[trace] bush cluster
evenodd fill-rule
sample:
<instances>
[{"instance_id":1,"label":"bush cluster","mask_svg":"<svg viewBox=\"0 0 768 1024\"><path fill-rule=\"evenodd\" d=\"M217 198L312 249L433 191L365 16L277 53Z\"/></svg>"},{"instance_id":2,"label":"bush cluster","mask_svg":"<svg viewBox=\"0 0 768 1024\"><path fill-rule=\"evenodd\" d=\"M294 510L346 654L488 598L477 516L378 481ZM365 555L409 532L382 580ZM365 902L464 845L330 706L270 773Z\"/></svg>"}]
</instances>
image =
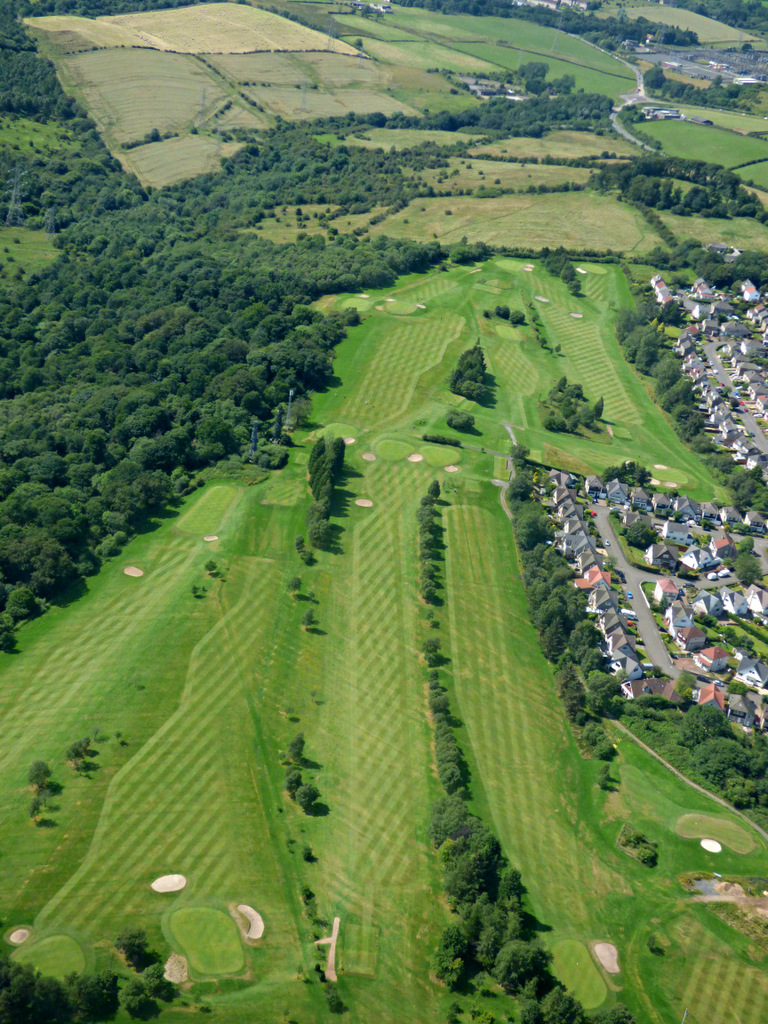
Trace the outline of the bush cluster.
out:
<instances>
[{"instance_id":1,"label":"bush cluster","mask_svg":"<svg viewBox=\"0 0 768 1024\"><path fill-rule=\"evenodd\" d=\"M486 365L483 351L479 344L461 354L456 367L451 376L449 388L452 393L462 396L482 404L488 401L491 392L486 380Z\"/></svg>"}]
</instances>

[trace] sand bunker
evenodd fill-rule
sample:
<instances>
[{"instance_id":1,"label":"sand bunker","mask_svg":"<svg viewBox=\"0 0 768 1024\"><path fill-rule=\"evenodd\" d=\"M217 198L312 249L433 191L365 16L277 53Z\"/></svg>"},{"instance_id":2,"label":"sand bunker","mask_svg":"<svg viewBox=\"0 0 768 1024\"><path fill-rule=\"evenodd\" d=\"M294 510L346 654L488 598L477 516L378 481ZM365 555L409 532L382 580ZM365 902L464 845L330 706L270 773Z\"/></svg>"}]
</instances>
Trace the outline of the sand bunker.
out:
<instances>
[{"instance_id":1,"label":"sand bunker","mask_svg":"<svg viewBox=\"0 0 768 1024\"><path fill-rule=\"evenodd\" d=\"M344 437L344 441L345 445L349 445L354 444L356 439L354 437L348 436Z\"/></svg>"},{"instance_id":2,"label":"sand bunker","mask_svg":"<svg viewBox=\"0 0 768 1024\"><path fill-rule=\"evenodd\" d=\"M209 543L219 540L218 535L205 535L203 539L204 539L204 541Z\"/></svg>"},{"instance_id":3,"label":"sand bunker","mask_svg":"<svg viewBox=\"0 0 768 1024\"><path fill-rule=\"evenodd\" d=\"M363 498L359 498L355 500L355 505L362 507L373 507L373 502L369 499Z\"/></svg>"},{"instance_id":4,"label":"sand bunker","mask_svg":"<svg viewBox=\"0 0 768 1024\"><path fill-rule=\"evenodd\" d=\"M391 297L389 297L384 300L388 303L391 303L395 301L395 299Z\"/></svg>"},{"instance_id":5,"label":"sand bunker","mask_svg":"<svg viewBox=\"0 0 768 1024\"><path fill-rule=\"evenodd\" d=\"M237 911L245 917L249 923L248 929L245 933L245 938L252 940L257 940L261 938L264 932L264 923L261 915L248 905L237 905Z\"/></svg>"},{"instance_id":6,"label":"sand bunker","mask_svg":"<svg viewBox=\"0 0 768 1024\"><path fill-rule=\"evenodd\" d=\"M12 944L19 945L25 942L30 937L30 931L26 928L17 928L8 937L8 941Z\"/></svg>"},{"instance_id":7,"label":"sand bunker","mask_svg":"<svg viewBox=\"0 0 768 1024\"><path fill-rule=\"evenodd\" d=\"M416 306L416 308L422 309L426 309L426 306L423 304L417 303Z\"/></svg>"},{"instance_id":8,"label":"sand bunker","mask_svg":"<svg viewBox=\"0 0 768 1024\"><path fill-rule=\"evenodd\" d=\"M417 463L423 461L423 455L416 453L411 453L407 458L409 462Z\"/></svg>"},{"instance_id":9,"label":"sand bunker","mask_svg":"<svg viewBox=\"0 0 768 1024\"><path fill-rule=\"evenodd\" d=\"M717 853L721 852L722 848L721 844L715 840L706 838L701 840L700 845L707 851L713 853Z\"/></svg>"},{"instance_id":10,"label":"sand bunker","mask_svg":"<svg viewBox=\"0 0 768 1024\"><path fill-rule=\"evenodd\" d=\"M587 271L581 268L576 268L576 272L580 274L585 275L587 274Z\"/></svg>"},{"instance_id":11,"label":"sand bunker","mask_svg":"<svg viewBox=\"0 0 768 1024\"><path fill-rule=\"evenodd\" d=\"M661 482L657 479L652 477L650 481L651 485L659 486Z\"/></svg>"},{"instance_id":12,"label":"sand bunker","mask_svg":"<svg viewBox=\"0 0 768 1024\"><path fill-rule=\"evenodd\" d=\"M472 274L475 274L481 272L482 268L477 268L472 270L468 273Z\"/></svg>"},{"instance_id":13,"label":"sand bunker","mask_svg":"<svg viewBox=\"0 0 768 1024\"><path fill-rule=\"evenodd\" d=\"M594 953L602 966L608 973L615 974L620 972L618 961L618 954L615 946L606 942L599 942L594 944Z\"/></svg>"},{"instance_id":14,"label":"sand bunker","mask_svg":"<svg viewBox=\"0 0 768 1024\"><path fill-rule=\"evenodd\" d=\"M179 891L185 888L187 881L186 877L180 874L170 874L168 875L160 876L151 883L151 887L154 891L162 893Z\"/></svg>"},{"instance_id":15,"label":"sand bunker","mask_svg":"<svg viewBox=\"0 0 768 1024\"><path fill-rule=\"evenodd\" d=\"M459 471L459 467L455 465L448 465L444 467L446 472L450 473L454 473Z\"/></svg>"},{"instance_id":16,"label":"sand bunker","mask_svg":"<svg viewBox=\"0 0 768 1024\"><path fill-rule=\"evenodd\" d=\"M164 972L164 978L172 983L179 984L186 982L188 979L188 963L186 957L180 954L172 953L165 965Z\"/></svg>"},{"instance_id":17,"label":"sand bunker","mask_svg":"<svg viewBox=\"0 0 768 1024\"><path fill-rule=\"evenodd\" d=\"M144 571L134 566L129 566L124 568L124 574L131 577L141 577L144 575Z\"/></svg>"},{"instance_id":18,"label":"sand bunker","mask_svg":"<svg viewBox=\"0 0 768 1024\"><path fill-rule=\"evenodd\" d=\"M357 297L361 299L368 299L369 297L369 295L365 293L361 294L360 293Z\"/></svg>"},{"instance_id":19,"label":"sand bunker","mask_svg":"<svg viewBox=\"0 0 768 1024\"><path fill-rule=\"evenodd\" d=\"M534 270L534 266L530 264L526 264L522 269L526 272L531 272Z\"/></svg>"},{"instance_id":20,"label":"sand bunker","mask_svg":"<svg viewBox=\"0 0 768 1024\"><path fill-rule=\"evenodd\" d=\"M372 462L376 460L375 454L370 452L361 454L364 461Z\"/></svg>"},{"instance_id":21,"label":"sand bunker","mask_svg":"<svg viewBox=\"0 0 768 1024\"><path fill-rule=\"evenodd\" d=\"M579 319L583 317L583 314L575 312L571 312L569 315L573 318L575 318Z\"/></svg>"},{"instance_id":22,"label":"sand bunker","mask_svg":"<svg viewBox=\"0 0 768 1024\"><path fill-rule=\"evenodd\" d=\"M376 305L375 307L377 311L382 311L386 308L385 307L382 303L381 305Z\"/></svg>"},{"instance_id":23,"label":"sand bunker","mask_svg":"<svg viewBox=\"0 0 768 1024\"><path fill-rule=\"evenodd\" d=\"M668 470L669 467L663 464L654 464L654 468L660 470Z\"/></svg>"},{"instance_id":24,"label":"sand bunker","mask_svg":"<svg viewBox=\"0 0 768 1024\"><path fill-rule=\"evenodd\" d=\"M664 481L664 486L667 487L673 488L677 486L676 482L675 481L667 480L668 481Z\"/></svg>"},{"instance_id":25,"label":"sand bunker","mask_svg":"<svg viewBox=\"0 0 768 1024\"><path fill-rule=\"evenodd\" d=\"M534 296L538 301L548 303L550 300L548 298L538 295Z\"/></svg>"}]
</instances>

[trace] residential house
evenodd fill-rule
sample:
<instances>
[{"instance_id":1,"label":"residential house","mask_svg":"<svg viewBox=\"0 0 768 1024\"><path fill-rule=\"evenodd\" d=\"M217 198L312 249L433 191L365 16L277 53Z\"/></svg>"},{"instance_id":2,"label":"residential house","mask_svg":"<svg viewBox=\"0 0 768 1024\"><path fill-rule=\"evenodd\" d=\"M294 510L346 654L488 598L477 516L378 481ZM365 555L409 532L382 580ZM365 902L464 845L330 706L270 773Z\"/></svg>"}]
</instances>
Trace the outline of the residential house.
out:
<instances>
[{"instance_id":1,"label":"residential house","mask_svg":"<svg viewBox=\"0 0 768 1024\"><path fill-rule=\"evenodd\" d=\"M738 321L730 321L723 325L721 332L724 336L731 338L743 338L750 337L751 333L748 327L744 324Z\"/></svg>"},{"instance_id":2,"label":"residential house","mask_svg":"<svg viewBox=\"0 0 768 1024\"><path fill-rule=\"evenodd\" d=\"M728 302L724 300L716 300L711 305L711 315L726 316L733 314L734 310L733 306Z\"/></svg>"},{"instance_id":3,"label":"residential house","mask_svg":"<svg viewBox=\"0 0 768 1024\"><path fill-rule=\"evenodd\" d=\"M604 484L598 476L587 476L585 482L585 491L588 497L592 499L604 499L606 496L606 489Z\"/></svg>"},{"instance_id":4,"label":"residential house","mask_svg":"<svg viewBox=\"0 0 768 1024\"><path fill-rule=\"evenodd\" d=\"M746 462L747 469L759 468L765 470L768 466L768 456L756 449L748 454Z\"/></svg>"},{"instance_id":5,"label":"residential house","mask_svg":"<svg viewBox=\"0 0 768 1024\"><path fill-rule=\"evenodd\" d=\"M718 591L724 611L730 615L740 617L747 615L750 609L747 601L745 595L728 587L723 587Z\"/></svg>"},{"instance_id":6,"label":"residential house","mask_svg":"<svg viewBox=\"0 0 768 1024\"><path fill-rule=\"evenodd\" d=\"M578 483L578 479L574 474L554 469L552 469L548 475L548 481L558 487L575 488Z\"/></svg>"},{"instance_id":7,"label":"residential house","mask_svg":"<svg viewBox=\"0 0 768 1024\"><path fill-rule=\"evenodd\" d=\"M623 527L627 528L638 522L651 526L652 524L650 517L642 513L629 511L625 511L622 516L621 521Z\"/></svg>"},{"instance_id":8,"label":"residential house","mask_svg":"<svg viewBox=\"0 0 768 1024\"><path fill-rule=\"evenodd\" d=\"M634 656L636 647L636 638L630 633L620 629L616 629L606 637L606 647L612 660L621 655L630 655Z\"/></svg>"},{"instance_id":9,"label":"residential house","mask_svg":"<svg viewBox=\"0 0 768 1024\"><path fill-rule=\"evenodd\" d=\"M692 603L695 612L699 615L711 615L715 617L720 617L723 612L722 602L718 594L713 592L702 590L695 597Z\"/></svg>"},{"instance_id":10,"label":"residential house","mask_svg":"<svg viewBox=\"0 0 768 1024\"><path fill-rule=\"evenodd\" d=\"M616 478L606 484L606 499L610 504L619 505L629 504L629 490L627 486Z\"/></svg>"},{"instance_id":11,"label":"residential house","mask_svg":"<svg viewBox=\"0 0 768 1024\"><path fill-rule=\"evenodd\" d=\"M688 653L700 650L705 646L707 639L706 633L697 626L678 628L674 636L675 642L682 650Z\"/></svg>"},{"instance_id":12,"label":"residential house","mask_svg":"<svg viewBox=\"0 0 768 1024\"><path fill-rule=\"evenodd\" d=\"M560 505L557 509L556 514L559 520L563 522L567 519L575 518L579 520L583 520L583 510L581 506L569 498Z\"/></svg>"},{"instance_id":13,"label":"residential house","mask_svg":"<svg viewBox=\"0 0 768 1024\"><path fill-rule=\"evenodd\" d=\"M729 654L725 649L719 646L705 648L696 653L693 660L700 667L704 670L713 673L720 673L725 671L728 667Z\"/></svg>"},{"instance_id":14,"label":"residential house","mask_svg":"<svg viewBox=\"0 0 768 1024\"><path fill-rule=\"evenodd\" d=\"M737 554L737 549L731 537L726 533L719 531L712 536L709 547L713 556L722 560L735 558Z\"/></svg>"},{"instance_id":15,"label":"residential house","mask_svg":"<svg viewBox=\"0 0 768 1024\"><path fill-rule=\"evenodd\" d=\"M748 279L742 282L741 286L742 298L747 302L757 302L760 298L760 292L751 281Z\"/></svg>"},{"instance_id":16,"label":"residential house","mask_svg":"<svg viewBox=\"0 0 768 1024\"><path fill-rule=\"evenodd\" d=\"M713 524L719 521L719 510L718 506L710 502L701 502L701 516L703 522Z\"/></svg>"},{"instance_id":17,"label":"residential house","mask_svg":"<svg viewBox=\"0 0 768 1024\"><path fill-rule=\"evenodd\" d=\"M666 679L650 678L652 679L628 680L621 684L622 693L628 699L637 699L646 696L660 696L676 704L681 703L683 698L675 691L673 681Z\"/></svg>"},{"instance_id":18,"label":"residential house","mask_svg":"<svg viewBox=\"0 0 768 1024\"><path fill-rule=\"evenodd\" d=\"M667 578L663 578L658 580L654 588L653 595L653 600L661 605L665 598L669 605L678 598L679 590L678 586L671 580Z\"/></svg>"},{"instance_id":19,"label":"residential house","mask_svg":"<svg viewBox=\"0 0 768 1024\"><path fill-rule=\"evenodd\" d=\"M681 557L681 561L686 567L695 571L705 571L719 564L719 560L712 557L708 549L694 546L690 546Z\"/></svg>"},{"instance_id":20,"label":"residential house","mask_svg":"<svg viewBox=\"0 0 768 1024\"><path fill-rule=\"evenodd\" d=\"M718 684L713 682L701 688L698 693L697 704L700 706L710 706L718 708L721 712L725 712L725 695L722 689L718 687Z\"/></svg>"},{"instance_id":21,"label":"residential house","mask_svg":"<svg viewBox=\"0 0 768 1024\"><path fill-rule=\"evenodd\" d=\"M572 502L575 505L577 505L577 495L574 489L563 486L558 486L554 491L552 497L553 504L555 508L559 508L564 503L568 501Z\"/></svg>"},{"instance_id":22,"label":"residential house","mask_svg":"<svg viewBox=\"0 0 768 1024\"><path fill-rule=\"evenodd\" d=\"M691 290L691 294L698 300L712 300L714 297L713 289L709 286L703 278L697 278Z\"/></svg>"},{"instance_id":23,"label":"residential house","mask_svg":"<svg viewBox=\"0 0 768 1024\"><path fill-rule=\"evenodd\" d=\"M744 337L740 344L740 349L743 354L747 356L754 356L763 351L764 347L762 343L756 339L750 336L751 337Z\"/></svg>"},{"instance_id":24,"label":"residential house","mask_svg":"<svg viewBox=\"0 0 768 1024\"><path fill-rule=\"evenodd\" d=\"M651 511L653 507L651 495L642 487L633 487L630 493L631 503L636 508L646 512Z\"/></svg>"},{"instance_id":25,"label":"residential house","mask_svg":"<svg viewBox=\"0 0 768 1024\"><path fill-rule=\"evenodd\" d=\"M663 524L660 532L661 536L666 542L676 544L680 546L687 546L692 544L694 539L688 527L684 524L675 522L674 520L666 520Z\"/></svg>"},{"instance_id":26,"label":"residential house","mask_svg":"<svg viewBox=\"0 0 768 1024\"><path fill-rule=\"evenodd\" d=\"M733 506L726 506L720 509L720 519L724 526L732 526L741 522L741 515Z\"/></svg>"},{"instance_id":27,"label":"residential house","mask_svg":"<svg viewBox=\"0 0 768 1024\"><path fill-rule=\"evenodd\" d=\"M730 694L726 714L727 718L746 728L753 728L758 717L758 711L761 706L761 697L751 692L743 695L737 694Z\"/></svg>"},{"instance_id":28,"label":"residential house","mask_svg":"<svg viewBox=\"0 0 768 1024\"><path fill-rule=\"evenodd\" d=\"M700 321L707 319L711 314L711 308L709 303L703 302L695 302L691 310L691 315L695 320Z\"/></svg>"},{"instance_id":29,"label":"residential house","mask_svg":"<svg viewBox=\"0 0 768 1024\"><path fill-rule=\"evenodd\" d=\"M750 510L745 514L743 522L752 532L765 533L766 527L766 523L764 517L758 512Z\"/></svg>"},{"instance_id":30,"label":"residential house","mask_svg":"<svg viewBox=\"0 0 768 1024\"><path fill-rule=\"evenodd\" d=\"M672 507L672 502L668 495L658 492L653 495L652 502L654 512L658 515L668 515Z\"/></svg>"},{"instance_id":31,"label":"residential house","mask_svg":"<svg viewBox=\"0 0 768 1024\"><path fill-rule=\"evenodd\" d=\"M657 567L674 571L678 563L677 555L666 544L653 544L645 551L645 560L647 564Z\"/></svg>"},{"instance_id":32,"label":"residential house","mask_svg":"<svg viewBox=\"0 0 768 1024\"><path fill-rule=\"evenodd\" d=\"M587 606L588 610L599 615L603 615L612 610L617 611L619 606L619 595L614 591L601 588L594 588L590 594Z\"/></svg>"},{"instance_id":33,"label":"residential house","mask_svg":"<svg viewBox=\"0 0 768 1024\"><path fill-rule=\"evenodd\" d=\"M688 519L692 519L698 524L701 520L701 505L696 501L687 497L686 495L680 495L675 498L673 506L676 518L684 520Z\"/></svg>"},{"instance_id":34,"label":"residential house","mask_svg":"<svg viewBox=\"0 0 768 1024\"><path fill-rule=\"evenodd\" d=\"M759 323L762 315L765 314L768 318L768 310L763 302L759 302L747 311L746 316L747 319L754 323Z\"/></svg>"},{"instance_id":35,"label":"residential house","mask_svg":"<svg viewBox=\"0 0 768 1024\"><path fill-rule=\"evenodd\" d=\"M743 657L739 663L734 677L739 681L747 685L756 687L763 690L768 688L768 665L761 660L747 657Z\"/></svg>"},{"instance_id":36,"label":"residential house","mask_svg":"<svg viewBox=\"0 0 768 1024\"><path fill-rule=\"evenodd\" d=\"M694 626L694 615L692 607L685 602L677 600L673 602L666 611L664 617L668 632L674 639L679 628L689 628Z\"/></svg>"},{"instance_id":37,"label":"residential house","mask_svg":"<svg viewBox=\"0 0 768 1024\"><path fill-rule=\"evenodd\" d=\"M620 655L609 663L609 671L614 674L621 672L625 673L628 680L634 680L641 679L644 674L643 669L639 661L634 657L630 655Z\"/></svg>"},{"instance_id":38,"label":"residential house","mask_svg":"<svg viewBox=\"0 0 768 1024\"><path fill-rule=\"evenodd\" d=\"M711 340L715 340L719 337L720 331L720 326L718 321L712 318L708 318L701 322L701 330L706 339Z\"/></svg>"},{"instance_id":39,"label":"residential house","mask_svg":"<svg viewBox=\"0 0 768 1024\"><path fill-rule=\"evenodd\" d=\"M577 557L576 562L579 572L583 575L593 567L602 568L602 562L592 547L584 549Z\"/></svg>"},{"instance_id":40,"label":"residential house","mask_svg":"<svg viewBox=\"0 0 768 1024\"><path fill-rule=\"evenodd\" d=\"M753 615L762 617L768 615L768 591L754 584L745 591L745 598L750 610Z\"/></svg>"}]
</instances>

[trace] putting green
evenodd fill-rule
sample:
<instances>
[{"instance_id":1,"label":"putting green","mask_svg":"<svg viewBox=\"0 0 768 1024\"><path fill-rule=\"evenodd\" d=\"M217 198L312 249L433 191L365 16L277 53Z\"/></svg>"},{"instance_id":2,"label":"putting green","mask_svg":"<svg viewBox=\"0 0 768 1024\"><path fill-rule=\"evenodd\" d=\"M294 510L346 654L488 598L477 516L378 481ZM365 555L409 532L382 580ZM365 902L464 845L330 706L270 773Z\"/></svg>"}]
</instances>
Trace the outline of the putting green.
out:
<instances>
[{"instance_id":1,"label":"putting green","mask_svg":"<svg viewBox=\"0 0 768 1024\"><path fill-rule=\"evenodd\" d=\"M342 299L338 305L342 308L356 308L360 310L365 310L370 308L374 301L369 298L363 299L362 299L355 296Z\"/></svg>"},{"instance_id":2,"label":"putting green","mask_svg":"<svg viewBox=\"0 0 768 1024\"><path fill-rule=\"evenodd\" d=\"M698 814L685 814L678 818L675 824L675 830L677 834L685 838L697 839L706 838L714 839L740 854L746 854L753 850L756 844L751 835L739 825L727 819Z\"/></svg>"},{"instance_id":3,"label":"putting green","mask_svg":"<svg viewBox=\"0 0 768 1024\"><path fill-rule=\"evenodd\" d=\"M607 988L586 946L577 940L564 940L552 946L554 974L575 997L580 1000L586 1010L590 1010L600 1006L607 996Z\"/></svg>"},{"instance_id":4,"label":"putting green","mask_svg":"<svg viewBox=\"0 0 768 1024\"><path fill-rule=\"evenodd\" d=\"M31 945L26 944L18 949L12 954L12 958L20 963L32 966L40 971L42 975L55 977L61 979L73 972L82 973L87 965L85 955L79 943L68 935L51 935Z\"/></svg>"},{"instance_id":5,"label":"putting green","mask_svg":"<svg viewBox=\"0 0 768 1024\"><path fill-rule=\"evenodd\" d=\"M193 973L206 976L217 976L237 973L245 967L245 958L237 926L232 918L222 911L209 907L184 907L171 915L169 925L174 938L181 950L187 957Z\"/></svg>"},{"instance_id":6,"label":"putting green","mask_svg":"<svg viewBox=\"0 0 768 1024\"><path fill-rule=\"evenodd\" d=\"M414 447L399 441L386 439L376 444L375 450L378 455L385 459L397 460L404 459L414 451Z\"/></svg>"},{"instance_id":7,"label":"putting green","mask_svg":"<svg viewBox=\"0 0 768 1024\"><path fill-rule=\"evenodd\" d=\"M459 449L447 446L442 446L429 445L422 446L419 450L428 464L434 467L442 467L453 464L459 461L461 457L461 453Z\"/></svg>"},{"instance_id":8,"label":"putting green","mask_svg":"<svg viewBox=\"0 0 768 1024\"><path fill-rule=\"evenodd\" d=\"M403 300L394 300L394 301L386 304L385 311L391 314L398 315L406 315L414 313L417 307L415 303L407 302Z\"/></svg>"}]
</instances>

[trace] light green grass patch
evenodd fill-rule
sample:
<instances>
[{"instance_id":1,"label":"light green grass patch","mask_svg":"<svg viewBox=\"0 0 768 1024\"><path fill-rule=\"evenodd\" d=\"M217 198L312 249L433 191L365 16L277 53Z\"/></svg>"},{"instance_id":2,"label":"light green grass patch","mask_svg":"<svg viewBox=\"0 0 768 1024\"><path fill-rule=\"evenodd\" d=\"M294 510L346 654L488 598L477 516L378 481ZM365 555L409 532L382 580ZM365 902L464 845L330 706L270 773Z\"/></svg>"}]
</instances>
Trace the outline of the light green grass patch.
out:
<instances>
[{"instance_id":1,"label":"light green grass patch","mask_svg":"<svg viewBox=\"0 0 768 1024\"><path fill-rule=\"evenodd\" d=\"M426 445L419 448L419 452L424 456L424 460L431 466L436 467L442 467L456 463L461 459L461 453L460 449L448 446Z\"/></svg>"},{"instance_id":2,"label":"light green grass patch","mask_svg":"<svg viewBox=\"0 0 768 1024\"><path fill-rule=\"evenodd\" d=\"M678 108L687 117L700 117L710 120L716 125L742 134L755 133L768 133L768 120L762 116L755 115L736 110L721 110L714 108L682 105Z\"/></svg>"},{"instance_id":3,"label":"light green grass patch","mask_svg":"<svg viewBox=\"0 0 768 1024\"><path fill-rule=\"evenodd\" d=\"M601 134L568 130L557 130L538 138L513 137L479 145L470 151L470 155L481 154L492 156L539 157L549 156L569 159L585 156L600 156L604 153L613 153L618 157L639 155L637 147L609 133Z\"/></svg>"},{"instance_id":4,"label":"light green grass patch","mask_svg":"<svg viewBox=\"0 0 768 1024\"><path fill-rule=\"evenodd\" d=\"M245 967L245 959L238 929L233 919L223 911L210 907L199 906L181 908L172 914L169 920L169 926L176 943L187 957L193 973L203 976L215 977L237 973Z\"/></svg>"},{"instance_id":5,"label":"light green grass patch","mask_svg":"<svg viewBox=\"0 0 768 1024\"><path fill-rule=\"evenodd\" d=\"M358 432L358 428L348 423L338 423L334 422L323 427L315 433L317 437L344 437L351 436L356 438Z\"/></svg>"},{"instance_id":6,"label":"light green grass patch","mask_svg":"<svg viewBox=\"0 0 768 1024\"><path fill-rule=\"evenodd\" d=\"M385 439L378 442L375 446L375 453L384 459L393 460L398 460L406 458L415 451L414 447L403 442L390 439Z\"/></svg>"},{"instance_id":7,"label":"light green grass patch","mask_svg":"<svg viewBox=\"0 0 768 1024\"><path fill-rule=\"evenodd\" d=\"M713 126L700 125L687 122L669 120L644 122L642 126L644 132L660 142L665 152L673 156L688 157L693 153L700 160L732 168L753 160L768 159L768 141L741 135ZM749 168L744 168L744 174L749 178Z\"/></svg>"},{"instance_id":8,"label":"light green grass patch","mask_svg":"<svg viewBox=\"0 0 768 1024\"><path fill-rule=\"evenodd\" d=\"M368 924L354 922L345 922L342 927L340 943L341 961L345 974L359 975L369 977L375 977L378 957L379 929L375 926Z\"/></svg>"},{"instance_id":9,"label":"light green grass patch","mask_svg":"<svg viewBox=\"0 0 768 1024\"><path fill-rule=\"evenodd\" d=\"M36 271L42 269L58 256L58 250L54 248L53 239L46 236L44 231L18 227L0 227L0 275L7 279L13 277L19 268L28 271Z\"/></svg>"},{"instance_id":10,"label":"light green grass patch","mask_svg":"<svg viewBox=\"0 0 768 1024\"><path fill-rule=\"evenodd\" d=\"M740 249L768 249L768 228L754 218L723 218L683 217L666 212L660 212L661 218L672 230L680 240L692 238L705 242L718 241L735 246ZM768 164L756 166L765 168L768 182Z\"/></svg>"},{"instance_id":11,"label":"light green grass patch","mask_svg":"<svg viewBox=\"0 0 768 1024\"><path fill-rule=\"evenodd\" d=\"M712 816L697 814L687 814L679 817L675 823L675 830L678 835L687 838L712 838L727 846L737 853L746 854L752 851L756 844L752 836L732 820Z\"/></svg>"},{"instance_id":12,"label":"light green grass patch","mask_svg":"<svg viewBox=\"0 0 768 1024\"><path fill-rule=\"evenodd\" d=\"M117 156L125 169L136 174L142 184L154 187L163 187L201 174L212 173L219 169L221 157L234 155L242 146L237 143L224 143L219 137L197 134L184 136L136 147L126 151L118 149ZM267 128L267 120L262 118L253 127Z\"/></svg>"},{"instance_id":13,"label":"light green grass patch","mask_svg":"<svg viewBox=\"0 0 768 1024\"><path fill-rule=\"evenodd\" d=\"M588 950L582 942L568 938L555 944L552 948L554 974L587 1010L595 1009L603 1003L607 995L607 987Z\"/></svg>"},{"instance_id":14,"label":"light green grass patch","mask_svg":"<svg viewBox=\"0 0 768 1024\"><path fill-rule=\"evenodd\" d=\"M681 8L672 8L655 4L647 4L625 8L623 14L632 19L643 17L650 21L696 32L702 44L714 42L748 42L759 38L739 28L731 26L698 13Z\"/></svg>"},{"instance_id":15,"label":"light green grass patch","mask_svg":"<svg viewBox=\"0 0 768 1024\"><path fill-rule=\"evenodd\" d=\"M86 957L80 944L71 936L63 934L57 934L43 938L36 942L26 943L12 953L12 958L20 963L34 967L43 975L61 979L73 972L82 973L86 966Z\"/></svg>"},{"instance_id":16,"label":"light green grass patch","mask_svg":"<svg viewBox=\"0 0 768 1024\"><path fill-rule=\"evenodd\" d=\"M224 514L239 493L235 487L224 484L217 484L205 489L199 500L194 503L191 508L182 515L177 524L177 528L187 533L203 535L216 533L220 525Z\"/></svg>"}]
</instances>

